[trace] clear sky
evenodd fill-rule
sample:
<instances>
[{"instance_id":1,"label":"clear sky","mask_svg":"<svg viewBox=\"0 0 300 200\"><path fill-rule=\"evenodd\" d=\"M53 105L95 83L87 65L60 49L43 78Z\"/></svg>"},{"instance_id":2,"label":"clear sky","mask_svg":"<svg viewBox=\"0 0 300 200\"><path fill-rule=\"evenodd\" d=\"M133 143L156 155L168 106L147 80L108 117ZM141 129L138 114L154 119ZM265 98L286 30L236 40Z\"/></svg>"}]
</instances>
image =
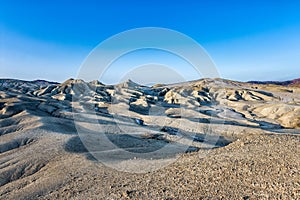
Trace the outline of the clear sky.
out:
<instances>
[{"instance_id":1,"label":"clear sky","mask_svg":"<svg viewBox=\"0 0 300 200\"><path fill-rule=\"evenodd\" d=\"M0 0L0 78L14 78L31 80L36 79L44 79L61 82L71 77L75 77L82 63L92 49L96 47L100 42L115 34L129 29L141 27L162 27L172 29L183 33L191 37L203 46L214 61L222 78L246 81L251 80L286 80L300 77L300 1L289 0L263 1L254 0L250 1L213 1L189 0L183 1L153 0L149 1L121 0L93 1L89 0L81 1L30 1ZM150 56L164 58L164 54L148 51ZM144 54L138 53L131 58L143 60ZM178 69L186 67L182 62L176 62ZM104 82L109 83L114 81L107 76ZM120 64L117 68L125 69L125 65ZM186 78L191 79L196 78L191 74Z\"/></svg>"}]
</instances>

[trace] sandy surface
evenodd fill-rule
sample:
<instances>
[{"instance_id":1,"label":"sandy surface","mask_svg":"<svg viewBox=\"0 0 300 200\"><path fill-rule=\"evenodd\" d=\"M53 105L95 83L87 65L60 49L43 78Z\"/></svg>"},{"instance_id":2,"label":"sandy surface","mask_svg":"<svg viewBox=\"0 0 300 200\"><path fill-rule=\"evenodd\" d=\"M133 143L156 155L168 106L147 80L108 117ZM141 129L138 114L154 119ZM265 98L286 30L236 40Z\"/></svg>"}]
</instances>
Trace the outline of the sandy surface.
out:
<instances>
[{"instance_id":1,"label":"sandy surface","mask_svg":"<svg viewBox=\"0 0 300 200\"><path fill-rule=\"evenodd\" d=\"M290 87L270 85L257 85L218 79L204 79L199 81L156 87L144 87L130 81L114 86L107 86L98 82L86 83L80 80L69 80L61 84L42 82L28 82L13 80L0 80L0 199L300 199L300 129L300 91L298 87Z\"/></svg>"}]
</instances>

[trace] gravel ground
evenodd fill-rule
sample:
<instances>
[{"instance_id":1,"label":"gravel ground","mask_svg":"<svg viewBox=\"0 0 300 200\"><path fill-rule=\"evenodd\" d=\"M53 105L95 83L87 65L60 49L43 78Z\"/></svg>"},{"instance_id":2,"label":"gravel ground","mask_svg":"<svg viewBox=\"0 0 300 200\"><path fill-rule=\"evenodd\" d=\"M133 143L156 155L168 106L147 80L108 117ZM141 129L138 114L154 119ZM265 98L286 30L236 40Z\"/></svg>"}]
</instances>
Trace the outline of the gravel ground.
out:
<instances>
[{"instance_id":1,"label":"gravel ground","mask_svg":"<svg viewBox=\"0 0 300 200\"><path fill-rule=\"evenodd\" d=\"M225 147L211 150L209 152L201 151L183 155L174 163L157 171L141 174L119 172L95 162L87 160L83 154L67 154L63 156L58 156L42 169L39 173L35 174L37 183L31 188L27 186L10 192L2 198L11 199L18 197L36 199L300 199L300 137L295 135L281 135L265 134L247 136ZM43 189L43 185L47 184L47 189ZM59 178L60 182L56 182Z\"/></svg>"}]
</instances>

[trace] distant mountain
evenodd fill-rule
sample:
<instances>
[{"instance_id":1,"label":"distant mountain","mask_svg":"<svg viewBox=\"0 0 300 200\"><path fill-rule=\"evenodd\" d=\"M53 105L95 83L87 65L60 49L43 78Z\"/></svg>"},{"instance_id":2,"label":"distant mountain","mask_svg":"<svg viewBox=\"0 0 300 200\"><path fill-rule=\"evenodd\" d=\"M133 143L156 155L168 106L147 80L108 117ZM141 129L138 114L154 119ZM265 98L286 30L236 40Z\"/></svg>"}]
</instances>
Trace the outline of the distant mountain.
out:
<instances>
[{"instance_id":1,"label":"distant mountain","mask_svg":"<svg viewBox=\"0 0 300 200\"><path fill-rule=\"evenodd\" d=\"M300 87L300 78L298 79L294 79L291 84L293 86Z\"/></svg>"},{"instance_id":2,"label":"distant mountain","mask_svg":"<svg viewBox=\"0 0 300 200\"><path fill-rule=\"evenodd\" d=\"M300 87L300 78L298 79L297 79L286 81L250 81L247 83L256 84L271 84L275 85L288 86Z\"/></svg>"}]
</instances>

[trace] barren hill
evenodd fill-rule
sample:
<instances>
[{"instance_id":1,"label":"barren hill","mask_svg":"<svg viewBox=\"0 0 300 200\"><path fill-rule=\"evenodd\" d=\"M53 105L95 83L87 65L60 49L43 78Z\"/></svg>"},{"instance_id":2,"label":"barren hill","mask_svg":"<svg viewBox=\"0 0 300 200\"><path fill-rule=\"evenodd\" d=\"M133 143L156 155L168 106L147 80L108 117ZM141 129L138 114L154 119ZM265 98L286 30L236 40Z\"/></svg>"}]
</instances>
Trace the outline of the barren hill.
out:
<instances>
[{"instance_id":1,"label":"barren hill","mask_svg":"<svg viewBox=\"0 0 300 200\"><path fill-rule=\"evenodd\" d=\"M221 79L204 79L183 83L167 85L143 86L129 80L116 85L105 85L98 81L87 82L71 78L63 83L56 83L44 81L25 81L2 79L0 83L0 197L4 199L64 199L68 198L79 199L138 199L142 198L163 199L209 199L213 198L236 199L300 198L299 187L300 174L299 170L300 124L300 96L299 79L287 84L276 84L272 83L262 84L257 82L245 83ZM116 146L112 148L102 141L100 135L105 137ZM169 147L162 153L156 153L164 147ZM105 159L103 164L99 158Z\"/></svg>"}]
</instances>

